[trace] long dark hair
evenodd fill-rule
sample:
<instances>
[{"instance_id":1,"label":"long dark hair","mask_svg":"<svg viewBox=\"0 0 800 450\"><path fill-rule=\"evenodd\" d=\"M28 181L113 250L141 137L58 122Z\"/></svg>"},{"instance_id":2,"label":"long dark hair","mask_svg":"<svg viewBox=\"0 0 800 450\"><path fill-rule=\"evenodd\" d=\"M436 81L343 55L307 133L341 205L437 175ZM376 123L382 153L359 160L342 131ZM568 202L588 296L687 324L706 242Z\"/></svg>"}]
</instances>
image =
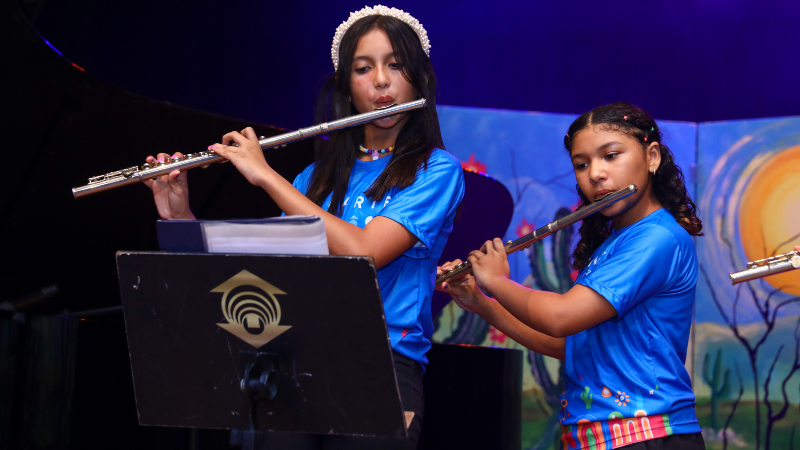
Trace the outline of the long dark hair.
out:
<instances>
[{"instance_id":1,"label":"long dark hair","mask_svg":"<svg viewBox=\"0 0 800 450\"><path fill-rule=\"evenodd\" d=\"M671 151L663 142L663 137L657 123L650 115L643 110L627 102L616 102L595 108L581 115L572 123L564 140L566 151L571 152L573 141L577 133L593 125L599 125L604 129L624 133L637 139L644 149L653 142L658 142L661 159L661 163L655 175L652 175L652 186L654 194L664 208L671 213L678 223L692 236L701 236L702 223L696 214L696 207L686 190L684 177L680 167L676 165ZM612 227L612 219L597 213L583 220L579 231L580 239L572 256L572 267L576 270L583 270L588 264L593 253L610 234ZM580 200L579 208L591 203L576 184Z\"/></svg>"},{"instance_id":2,"label":"long dark hair","mask_svg":"<svg viewBox=\"0 0 800 450\"><path fill-rule=\"evenodd\" d=\"M379 200L392 188L404 189L412 184L420 167L426 164L434 148L444 148L435 103L436 77L430 60L423 50L418 36L410 26L395 18L375 15L363 18L355 22L344 35L340 47L338 70L325 84L317 100L317 121L321 122L343 118L358 113L350 101L350 83L352 63L359 39L370 30L383 30L391 42L396 61L402 69L403 76L414 88L417 94L429 102L425 108L410 112L408 119L398 134L390 162L366 193L371 200ZM355 160L358 146L364 144L364 131L362 126L331 132L328 140L318 140L316 151L317 159L306 196L320 206L331 192L332 196L328 212L340 215L351 170Z\"/></svg>"}]
</instances>

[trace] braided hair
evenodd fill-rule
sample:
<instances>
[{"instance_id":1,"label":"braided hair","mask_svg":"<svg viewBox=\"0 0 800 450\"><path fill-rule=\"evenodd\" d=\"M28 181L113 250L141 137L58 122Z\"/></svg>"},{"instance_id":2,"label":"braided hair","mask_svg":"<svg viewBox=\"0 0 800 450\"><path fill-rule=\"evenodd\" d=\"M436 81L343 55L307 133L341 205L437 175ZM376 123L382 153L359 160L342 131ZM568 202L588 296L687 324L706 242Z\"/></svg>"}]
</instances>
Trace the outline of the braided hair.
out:
<instances>
[{"instance_id":1,"label":"braided hair","mask_svg":"<svg viewBox=\"0 0 800 450\"><path fill-rule=\"evenodd\" d=\"M657 123L650 115L643 110L627 102L616 102L598 107L579 116L571 125L564 139L564 145L567 151L571 152L574 139L579 132L592 126L599 125L602 129L623 133L638 140L644 149L653 142L658 142L661 159L661 163L652 179L653 192L661 204L691 236L702 235L702 223L696 214L696 207L686 189L684 177L680 167L675 164L674 157L669 148L663 144L663 137ZM612 229L612 219L601 214L594 214L584 219L579 230L580 239L572 256L572 268L579 271L587 266L593 253L610 234ZM591 202L576 184L580 200L579 208L589 205Z\"/></svg>"}]
</instances>

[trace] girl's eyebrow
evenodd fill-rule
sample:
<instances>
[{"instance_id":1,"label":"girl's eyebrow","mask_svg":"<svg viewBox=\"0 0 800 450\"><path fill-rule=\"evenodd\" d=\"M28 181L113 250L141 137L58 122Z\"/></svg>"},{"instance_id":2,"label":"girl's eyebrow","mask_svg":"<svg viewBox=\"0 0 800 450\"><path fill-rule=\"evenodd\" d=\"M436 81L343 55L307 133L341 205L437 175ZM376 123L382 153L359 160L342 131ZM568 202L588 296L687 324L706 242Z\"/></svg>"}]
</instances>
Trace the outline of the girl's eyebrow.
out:
<instances>
[{"instance_id":1,"label":"girl's eyebrow","mask_svg":"<svg viewBox=\"0 0 800 450\"><path fill-rule=\"evenodd\" d=\"M597 151L600 151L612 146L617 145L621 145L622 143L618 141L612 141L604 144L597 148ZM576 153L578 154L574 154L571 158L573 160L580 157L586 157L586 155L582 153Z\"/></svg>"},{"instance_id":2,"label":"girl's eyebrow","mask_svg":"<svg viewBox=\"0 0 800 450\"><path fill-rule=\"evenodd\" d=\"M373 57L366 55L358 55L353 58L353 62L354 62L358 60L373 61ZM393 57L397 58L396 57L394 52L389 52L382 56L382 60L388 59Z\"/></svg>"},{"instance_id":3,"label":"girl's eyebrow","mask_svg":"<svg viewBox=\"0 0 800 450\"><path fill-rule=\"evenodd\" d=\"M621 145L622 143L618 141L613 141L606 143L597 148L597 151L603 150L609 147L616 145ZM571 158L573 160L580 157L585 157L586 155L582 153L576 153L578 154L574 154Z\"/></svg>"},{"instance_id":4,"label":"girl's eyebrow","mask_svg":"<svg viewBox=\"0 0 800 450\"><path fill-rule=\"evenodd\" d=\"M618 141L612 141L607 143L606 143L596 149L598 150L602 150L608 147L615 145L621 145L622 143Z\"/></svg>"}]
</instances>

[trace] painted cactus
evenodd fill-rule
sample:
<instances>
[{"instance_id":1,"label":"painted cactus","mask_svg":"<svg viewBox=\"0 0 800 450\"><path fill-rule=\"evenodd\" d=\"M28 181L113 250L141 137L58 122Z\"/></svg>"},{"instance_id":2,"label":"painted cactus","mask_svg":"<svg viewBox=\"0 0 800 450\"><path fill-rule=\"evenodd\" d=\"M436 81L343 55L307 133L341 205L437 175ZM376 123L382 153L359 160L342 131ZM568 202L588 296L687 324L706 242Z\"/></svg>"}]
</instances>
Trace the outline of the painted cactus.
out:
<instances>
[{"instance_id":1,"label":"painted cactus","mask_svg":"<svg viewBox=\"0 0 800 450\"><path fill-rule=\"evenodd\" d=\"M535 242L529 250L529 256L534 288L551 292L566 293L573 285L572 273L569 261L571 242L574 232L574 226L570 225L552 236L553 240L552 265L548 264L543 241ZM533 446L531 450L543 450L549 448L559 449L563 445L560 440L561 427L558 418L558 413L561 409L560 396L565 389L564 366L562 360L559 365L558 378L554 381L546 369L544 356L529 349L529 356L532 374L537 383L542 389L545 401L550 407L552 412L544 431L537 444ZM555 215L556 220L567 215L571 212L568 208L563 207L558 209Z\"/></svg>"},{"instance_id":2,"label":"painted cactus","mask_svg":"<svg viewBox=\"0 0 800 450\"><path fill-rule=\"evenodd\" d=\"M480 345L485 341L490 328L490 324L477 314L467 311L462 311L455 329L451 335L442 342L446 344L455 344Z\"/></svg>"},{"instance_id":3,"label":"painted cactus","mask_svg":"<svg viewBox=\"0 0 800 450\"><path fill-rule=\"evenodd\" d=\"M722 352L720 348L717 352L714 364L713 371L709 374L709 353L706 353L703 364L703 381L710 387L710 398L712 414L711 419L711 425L714 430L720 430L719 426L718 407L720 400L728 398L731 392L730 387L730 369L726 369L722 376Z\"/></svg>"},{"instance_id":4,"label":"painted cactus","mask_svg":"<svg viewBox=\"0 0 800 450\"><path fill-rule=\"evenodd\" d=\"M553 235L552 270L549 271L543 241L538 241L531 246L529 258L533 276L536 285L539 289L562 294L568 291L573 286L572 272L570 264L570 252L571 242L574 232L574 225L570 225ZM571 213L568 208L562 207L556 212L555 221Z\"/></svg>"}]
</instances>

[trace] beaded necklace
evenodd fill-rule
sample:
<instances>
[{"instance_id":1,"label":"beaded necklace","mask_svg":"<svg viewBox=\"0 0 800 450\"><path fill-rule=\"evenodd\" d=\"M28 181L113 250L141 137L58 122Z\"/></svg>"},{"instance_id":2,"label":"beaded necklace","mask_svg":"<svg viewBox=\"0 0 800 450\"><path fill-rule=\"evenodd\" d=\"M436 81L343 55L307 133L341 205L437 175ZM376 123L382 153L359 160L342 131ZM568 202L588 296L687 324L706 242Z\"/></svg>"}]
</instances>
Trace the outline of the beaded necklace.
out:
<instances>
[{"instance_id":1,"label":"beaded necklace","mask_svg":"<svg viewBox=\"0 0 800 450\"><path fill-rule=\"evenodd\" d=\"M359 150L364 153L372 155L372 160L374 161L378 159L380 154L391 153L394 148L393 146L386 148L378 150L371 150L366 148L362 145L359 145Z\"/></svg>"}]
</instances>

